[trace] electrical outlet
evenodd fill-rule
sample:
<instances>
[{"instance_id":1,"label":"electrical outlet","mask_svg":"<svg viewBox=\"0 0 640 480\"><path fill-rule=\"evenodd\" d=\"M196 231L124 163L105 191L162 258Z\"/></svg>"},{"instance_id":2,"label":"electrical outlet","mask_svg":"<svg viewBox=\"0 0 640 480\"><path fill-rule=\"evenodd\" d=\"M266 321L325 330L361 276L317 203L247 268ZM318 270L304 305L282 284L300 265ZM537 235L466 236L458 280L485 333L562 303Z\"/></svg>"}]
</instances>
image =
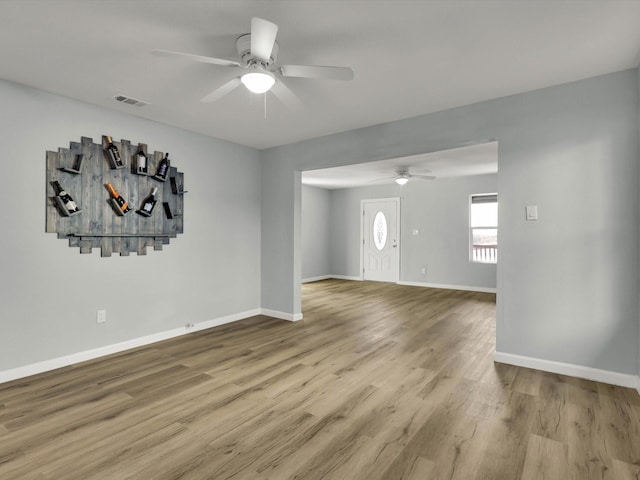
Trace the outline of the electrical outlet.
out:
<instances>
[{"instance_id":1,"label":"electrical outlet","mask_svg":"<svg viewBox=\"0 0 640 480\"><path fill-rule=\"evenodd\" d=\"M100 309L102 310L97 310L96 319L97 323L102 323L106 322L107 318L107 313L106 309Z\"/></svg>"},{"instance_id":2,"label":"electrical outlet","mask_svg":"<svg viewBox=\"0 0 640 480\"><path fill-rule=\"evenodd\" d=\"M186 329L191 329L195 327L196 326L192 323L187 323L185 326Z\"/></svg>"}]
</instances>

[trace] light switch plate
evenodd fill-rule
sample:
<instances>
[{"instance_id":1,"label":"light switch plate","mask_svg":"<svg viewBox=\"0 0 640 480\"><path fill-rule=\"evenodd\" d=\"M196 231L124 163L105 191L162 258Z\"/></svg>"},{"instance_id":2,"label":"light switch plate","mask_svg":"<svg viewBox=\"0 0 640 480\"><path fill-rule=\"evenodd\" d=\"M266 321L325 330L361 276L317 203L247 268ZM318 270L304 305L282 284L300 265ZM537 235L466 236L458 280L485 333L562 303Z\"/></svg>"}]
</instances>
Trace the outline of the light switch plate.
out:
<instances>
[{"instance_id":1,"label":"light switch plate","mask_svg":"<svg viewBox=\"0 0 640 480\"><path fill-rule=\"evenodd\" d=\"M537 206L526 206L526 220L529 221L534 221L538 219L538 215Z\"/></svg>"}]
</instances>

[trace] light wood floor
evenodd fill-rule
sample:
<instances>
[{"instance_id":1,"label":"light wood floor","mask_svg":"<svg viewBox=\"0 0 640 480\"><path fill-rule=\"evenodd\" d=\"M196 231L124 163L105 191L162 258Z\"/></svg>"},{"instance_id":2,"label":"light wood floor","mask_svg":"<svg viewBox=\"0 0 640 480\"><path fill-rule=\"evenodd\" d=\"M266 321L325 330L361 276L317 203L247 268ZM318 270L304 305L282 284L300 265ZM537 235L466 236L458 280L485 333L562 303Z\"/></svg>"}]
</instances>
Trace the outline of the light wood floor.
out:
<instances>
[{"instance_id":1,"label":"light wood floor","mask_svg":"<svg viewBox=\"0 0 640 480\"><path fill-rule=\"evenodd\" d=\"M303 285L304 322L290 323L261 316L0 386L0 476L1 480L252 479L427 480L640 479L640 396L633 390L493 363L495 328L495 295L333 280Z\"/></svg>"}]
</instances>

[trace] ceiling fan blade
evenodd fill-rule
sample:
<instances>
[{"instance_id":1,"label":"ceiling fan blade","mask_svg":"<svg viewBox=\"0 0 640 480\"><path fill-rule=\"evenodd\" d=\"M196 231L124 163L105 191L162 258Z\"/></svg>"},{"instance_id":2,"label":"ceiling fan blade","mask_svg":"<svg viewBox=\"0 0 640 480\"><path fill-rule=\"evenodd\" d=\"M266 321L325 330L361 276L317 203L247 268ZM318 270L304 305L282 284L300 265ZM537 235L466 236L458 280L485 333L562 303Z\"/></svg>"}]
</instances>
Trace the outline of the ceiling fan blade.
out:
<instances>
[{"instance_id":1,"label":"ceiling fan blade","mask_svg":"<svg viewBox=\"0 0 640 480\"><path fill-rule=\"evenodd\" d=\"M316 78L320 79L339 80L351 81L354 77L354 73L352 69L348 67L320 66L296 65L284 65L279 70L282 75L286 77Z\"/></svg>"},{"instance_id":2,"label":"ceiling fan blade","mask_svg":"<svg viewBox=\"0 0 640 480\"><path fill-rule=\"evenodd\" d=\"M233 61L229 60L191 54L185 53L162 50L153 50L152 54L159 56L184 59L198 62L211 64L223 66L241 66L240 63Z\"/></svg>"},{"instance_id":3,"label":"ceiling fan blade","mask_svg":"<svg viewBox=\"0 0 640 480\"><path fill-rule=\"evenodd\" d=\"M218 100L229 93L236 88L242 84L239 78L234 78L229 81L201 99L202 102L208 103L213 102Z\"/></svg>"},{"instance_id":4,"label":"ceiling fan blade","mask_svg":"<svg viewBox=\"0 0 640 480\"><path fill-rule=\"evenodd\" d=\"M286 106L291 110L296 111L302 109L303 105L301 101L290 88L286 85L280 80L278 80L271 89L271 92Z\"/></svg>"},{"instance_id":5,"label":"ceiling fan blade","mask_svg":"<svg viewBox=\"0 0 640 480\"><path fill-rule=\"evenodd\" d=\"M370 180L365 183L377 183L386 182L392 180L394 180L398 177L394 176L390 176L392 177L386 177L378 178L371 180Z\"/></svg>"},{"instance_id":6,"label":"ceiling fan blade","mask_svg":"<svg viewBox=\"0 0 640 480\"><path fill-rule=\"evenodd\" d=\"M437 178L438 177L433 176L416 174L412 174L411 173L410 178L414 178L426 180L433 180Z\"/></svg>"},{"instance_id":7,"label":"ceiling fan blade","mask_svg":"<svg viewBox=\"0 0 640 480\"><path fill-rule=\"evenodd\" d=\"M276 24L254 16L251 21L251 54L255 57L259 58L267 62L269 62L276 38L278 27Z\"/></svg>"}]
</instances>

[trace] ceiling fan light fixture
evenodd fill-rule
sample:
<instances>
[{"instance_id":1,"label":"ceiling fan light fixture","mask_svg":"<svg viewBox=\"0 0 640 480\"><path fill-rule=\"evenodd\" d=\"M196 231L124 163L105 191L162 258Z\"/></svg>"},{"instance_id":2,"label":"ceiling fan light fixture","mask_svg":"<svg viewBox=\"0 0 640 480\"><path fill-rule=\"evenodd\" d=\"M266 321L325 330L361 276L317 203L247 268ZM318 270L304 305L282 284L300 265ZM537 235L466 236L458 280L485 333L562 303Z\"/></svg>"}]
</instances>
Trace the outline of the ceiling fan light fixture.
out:
<instances>
[{"instance_id":1,"label":"ceiling fan light fixture","mask_svg":"<svg viewBox=\"0 0 640 480\"><path fill-rule=\"evenodd\" d=\"M399 185L404 185L408 182L408 178L403 176L395 178L395 182Z\"/></svg>"},{"instance_id":2,"label":"ceiling fan light fixture","mask_svg":"<svg viewBox=\"0 0 640 480\"><path fill-rule=\"evenodd\" d=\"M240 80L244 84L247 89L253 93L258 94L264 93L270 90L275 83L275 79L273 75L267 72L259 71L252 71L241 76Z\"/></svg>"}]
</instances>

